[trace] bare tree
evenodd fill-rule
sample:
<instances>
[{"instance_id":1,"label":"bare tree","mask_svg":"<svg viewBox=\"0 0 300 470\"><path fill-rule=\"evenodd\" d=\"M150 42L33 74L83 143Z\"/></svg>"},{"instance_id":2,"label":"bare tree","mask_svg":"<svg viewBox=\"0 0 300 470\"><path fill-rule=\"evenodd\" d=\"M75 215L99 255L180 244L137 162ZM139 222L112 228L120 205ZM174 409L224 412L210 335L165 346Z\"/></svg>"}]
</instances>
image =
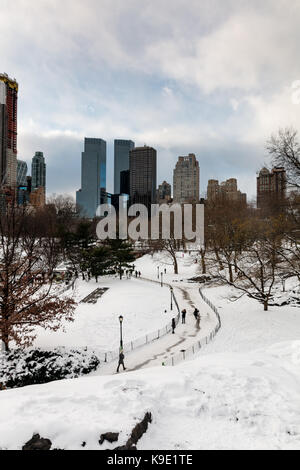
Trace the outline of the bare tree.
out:
<instances>
[{"instance_id":1,"label":"bare tree","mask_svg":"<svg viewBox=\"0 0 300 470\"><path fill-rule=\"evenodd\" d=\"M268 308L269 302L275 290L277 281L281 279L279 275L282 261L279 249L282 243L282 234L277 231L277 227L270 221L262 221L255 219L243 222L237 228L236 235L232 240L233 247L241 238L243 241L243 248L240 252L236 251L236 255L233 259L225 254L224 250L221 251L225 259L229 272L229 279L226 271L219 271L218 275L220 279L233 286L246 294L250 297L263 303L265 312Z\"/></svg>"},{"instance_id":2,"label":"bare tree","mask_svg":"<svg viewBox=\"0 0 300 470\"><path fill-rule=\"evenodd\" d=\"M270 139L267 143L267 149L271 156L272 156L273 164L285 168L287 173L287 182L293 186L300 188L300 145L297 138L297 131L292 128L287 128L285 129L280 129L276 135L272 135Z\"/></svg>"},{"instance_id":3,"label":"bare tree","mask_svg":"<svg viewBox=\"0 0 300 470\"><path fill-rule=\"evenodd\" d=\"M72 298L61 296L53 285L53 272L58 261L57 245L54 237L49 234L45 235L40 235L38 214L29 213L25 207L18 207L14 204L10 204L0 215L0 337L7 352L11 341L18 345L27 346L31 344L35 336L35 327L39 326L50 329L56 330L60 327L62 319L70 321L75 307L75 303Z\"/></svg>"},{"instance_id":4,"label":"bare tree","mask_svg":"<svg viewBox=\"0 0 300 470\"><path fill-rule=\"evenodd\" d=\"M165 239L159 238L161 239L153 240L149 240L149 246L152 252L152 253L160 251L165 251L170 259L172 263L174 270L174 274L178 274L178 263L177 259L176 254L181 244L181 240L173 239Z\"/></svg>"}]
</instances>

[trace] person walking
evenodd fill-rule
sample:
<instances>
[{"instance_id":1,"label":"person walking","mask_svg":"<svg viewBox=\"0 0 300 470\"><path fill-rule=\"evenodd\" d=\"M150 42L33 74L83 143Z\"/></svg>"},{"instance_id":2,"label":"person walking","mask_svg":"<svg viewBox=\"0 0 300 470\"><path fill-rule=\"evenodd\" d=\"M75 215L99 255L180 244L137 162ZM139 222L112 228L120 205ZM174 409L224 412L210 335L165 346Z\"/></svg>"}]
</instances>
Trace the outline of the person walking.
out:
<instances>
[{"instance_id":1,"label":"person walking","mask_svg":"<svg viewBox=\"0 0 300 470\"><path fill-rule=\"evenodd\" d=\"M168 273L167 272L167 269L165 267L164 269L164 274Z\"/></svg>"},{"instance_id":2,"label":"person walking","mask_svg":"<svg viewBox=\"0 0 300 470\"><path fill-rule=\"evenodd\" d=\"M198 320L199 312L200 311L196 308L195 307L193 314L196 320Z\"/></svg>"},{"instance_id":3,"label":"person walking","mask_svg":"<svg viewBox=\"0 0 300 470\"><path fill-rule=\"evenodd\" d=\"M117 374L119 371L119 369L121 365L123 366L123 370L126 370L124 363L124 356L123 352L120 352L119 356L119 360L117 370Z\"/></svg>"},{"instance_id":4,"label":"person walking","mask_svg":"<svg viewBox=\"0 0 300 470\"><path fill-rule=\"evenodd\" d=\"M172 334L176 333L175 332L176 325L175 318L172 318Z\"/></svg>"},{"instance_id":5,"label":"person walking","mask_svg":"<svg viewBox=\"0 0 300 470\"><path fill-rule=\"evenodd\" d=\"M140 279L141 276L141 272L139 270L138 275Z\"/></svg>"},{"instance_id":6,"label":"person walking","mask_svg":"<svg viewBox=\"0 0 300 470\"><path fill-rule=\"evenodd\" d=\"M182 324L185 324L186 313L186 309L183 309L182 312Z\"/></svg>"}]
</instances>

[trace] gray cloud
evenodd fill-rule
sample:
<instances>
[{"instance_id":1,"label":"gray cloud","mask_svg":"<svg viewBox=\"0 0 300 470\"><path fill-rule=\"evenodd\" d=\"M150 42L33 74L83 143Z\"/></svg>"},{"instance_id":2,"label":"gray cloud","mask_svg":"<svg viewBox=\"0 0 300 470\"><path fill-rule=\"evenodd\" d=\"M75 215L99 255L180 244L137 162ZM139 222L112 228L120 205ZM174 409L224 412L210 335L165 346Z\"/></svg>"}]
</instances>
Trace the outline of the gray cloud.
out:
<instances>
[{"instance_id":1,"label":"gray cloud","mask_svg":"<svg viewBox=\"0 0 300 470\"><path fill-rule=\"evenodd\" d=\"M291 83L300 78L298 55L300 7L299 0L253 1L183 0L85 0L40 0L34 4L26 0L2 1L0 54L3 70L16 77L20 83L19 104L19 156L29 161L35 150L44 150L47 160L49 192L74 192L80 185L80 157L84 135L102 137L109 142L108 188L112 190L112 139L122 137L156 146L159 158L159 178L171 180L173 167L178 155L194 152L199 157L201 168L201 192L205 190L208 178L239 177L241 188L251 194L255 194L255 172L266 159L264 141L280 126L299 125L300 107L291 102Z\"/></svg>"}]
</instances>

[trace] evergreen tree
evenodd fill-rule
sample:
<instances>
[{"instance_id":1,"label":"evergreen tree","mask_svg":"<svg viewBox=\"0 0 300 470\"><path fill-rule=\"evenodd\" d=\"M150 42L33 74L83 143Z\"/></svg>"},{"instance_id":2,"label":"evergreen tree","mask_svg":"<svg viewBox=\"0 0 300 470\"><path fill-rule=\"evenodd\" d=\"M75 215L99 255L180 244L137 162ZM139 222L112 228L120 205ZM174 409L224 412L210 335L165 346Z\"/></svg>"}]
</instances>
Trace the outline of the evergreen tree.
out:
<instances>
[{"instance_id":1,"label":"evergreen tree","mask_svg":"<svg viewBox=\"0 0 300 470\"><path fill-rule=\"evenodd\" d=\"M131 268L131 263L135 261L135 255L133 251L132 246L129 242L119 239L108 239L106 245L109 250L110 263L114 272L118 273L121 280L123 275L124 269Z\"/></svg>"},{"instance_id":2,"label":"evergreen tree","mask_svg":"<svg viewBox=\"0 0 300 470\"><path fill-rule=\"evenodd\" d=\"M95 277L97 283L98 281L98 277L109 273L109 270L111 266L111 258L110 253L108 248L104 246L101 246L92 248L86 252L86 264L87 270L91 276Z\"/></svg>"}]
</instances>

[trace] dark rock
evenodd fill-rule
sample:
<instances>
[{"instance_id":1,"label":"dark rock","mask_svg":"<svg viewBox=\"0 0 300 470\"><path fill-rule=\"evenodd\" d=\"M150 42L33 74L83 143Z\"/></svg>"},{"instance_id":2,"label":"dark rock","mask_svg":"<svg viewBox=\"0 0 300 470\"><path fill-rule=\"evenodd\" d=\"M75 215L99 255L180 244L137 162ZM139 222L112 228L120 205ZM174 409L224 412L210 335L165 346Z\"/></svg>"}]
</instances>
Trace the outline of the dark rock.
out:
<instances>
[{"instance_id":1,"label":"dark rock","mask_svg":"<svg viewBox=\"0 0 300 470\"><path fill-rule=\"evenodd\" d=\"M112 450L137 450L136 445L139 440L147 430L148 428L148 424L152 422L152 417L151 413L147 412L141 422L136 424L131 433L131 435L124 446L120 446Z\"/></svg>"},{"instance_id":2,"label":"dark rock","mask_svg":"<svg viewBox=\"0 0 300 470\"><path fill-rule=\"evenodd\" d=\"M142 421L136 425L132 431L129 441L131 441L131 444L136 444L146 431L147 431L148 427L148 423L152 423L152 418L151 413L147 412L144 417Z\"/></svg>"},{"instance_id":3,"label":"dark rock","mask_svg":"<svg viewBox=\"0 0 300 470\"><path fill-rule=\"evenodd\" d=\"M50 449L52 445L51 441L48 439L41 438L39 434L35 434L22 448L22 450L50 450Z\"/></svg>"},{"instance_id":4,"label":"dark rock","mask_svg":"<svg viewBox=\"0 0 300 470\"><path fill-rule=\"evenodd\" d=\"M99 442L100 445L102 445L104 441L105 440L111 443L114 442L118 441L119 435L119 433L107 432L108 433L101 434Z\"/></svg>"}]
</instances>

